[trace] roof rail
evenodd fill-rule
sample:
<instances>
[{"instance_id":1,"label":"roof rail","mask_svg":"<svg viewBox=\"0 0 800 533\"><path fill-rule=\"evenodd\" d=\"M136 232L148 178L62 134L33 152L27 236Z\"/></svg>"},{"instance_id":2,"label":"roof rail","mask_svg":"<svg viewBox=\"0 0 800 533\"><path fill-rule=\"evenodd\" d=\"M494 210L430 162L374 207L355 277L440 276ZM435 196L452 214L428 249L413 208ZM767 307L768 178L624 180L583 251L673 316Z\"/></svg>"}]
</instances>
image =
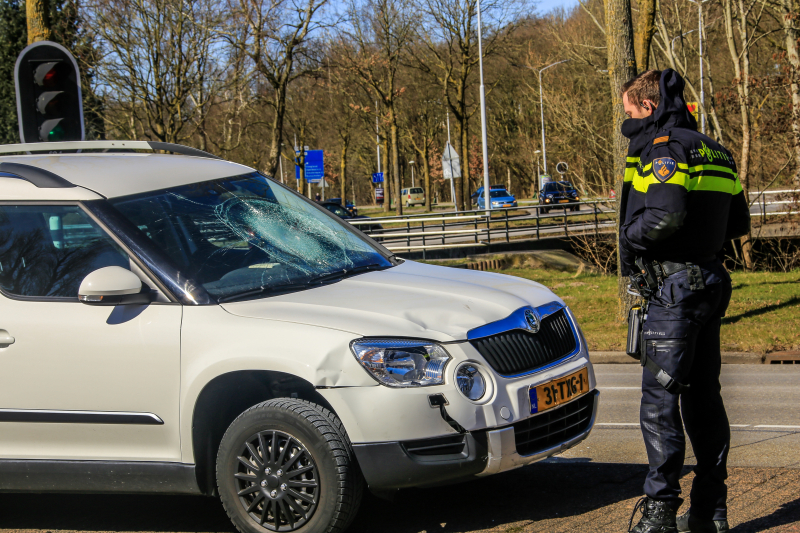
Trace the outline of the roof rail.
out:
<instances>
[{"instance_id":1,"label":"roof rail","mask_svg":"<svg viewBox=\"0 0 800 533\"><path fill-rule=\"evenodd\" d=\"M16 163L2 162L0 165L0 177L5 177L10 176L28 181L39 188L68 188L75 187L75 185L62 177L49 171L34 166Z\"/></svg>"},{"instance_id":2,"label":"roof rail","mask_svg":"<svg viewBox=\"0 0 800 533\"><path fill-rule=\"evenodd\" d=\"M99 140L95 141L50 142L0 145L0 154L26 152L57 152L69 150L160 150L182 155L219 159L221 158L195 148L170 143L146 141L133 141Z\"/></svg>"}]
</instances>

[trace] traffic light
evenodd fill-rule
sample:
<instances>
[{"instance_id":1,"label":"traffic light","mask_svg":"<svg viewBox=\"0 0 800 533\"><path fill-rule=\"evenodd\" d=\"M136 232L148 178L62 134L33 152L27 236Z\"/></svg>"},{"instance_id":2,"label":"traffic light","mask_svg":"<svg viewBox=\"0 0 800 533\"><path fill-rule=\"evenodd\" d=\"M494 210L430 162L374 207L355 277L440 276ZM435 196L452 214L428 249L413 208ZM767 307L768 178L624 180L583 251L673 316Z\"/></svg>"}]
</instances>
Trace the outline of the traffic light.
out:
<instances>
[{"instance_id":1,"label":"traffic light","mask_svg":"<svg viewBox=\"0 0 800 533\"><path fill-rule=\"evenodd\" d=\"M15 65L15 81L20 137L23 143L71 141L84 140L85 134L83 118L81 86L78 65L71 53L61 45L47 41L40 41L30 45L21 52Z\"/></svg>"}]
</instances>

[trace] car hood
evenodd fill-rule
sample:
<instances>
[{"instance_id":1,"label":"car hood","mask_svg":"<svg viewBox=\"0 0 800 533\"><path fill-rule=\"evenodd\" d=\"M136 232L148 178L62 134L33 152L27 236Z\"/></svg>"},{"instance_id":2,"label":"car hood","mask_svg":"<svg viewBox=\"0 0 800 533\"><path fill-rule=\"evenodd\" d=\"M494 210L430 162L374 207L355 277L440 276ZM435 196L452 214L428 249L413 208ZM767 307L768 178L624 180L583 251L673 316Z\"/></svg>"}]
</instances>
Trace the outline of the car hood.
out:
<instances>
[{"instance_id":1,"label":"car hood","mask_svg":"<svg viewBox=\"0 0 800 533\"><path fill-rule=\"evenodd\" d=\"M514 197L498 197L489 199L493 202L499 202L510 203L516 201Z\"/></svg>"},{"instance_id":2,"label":"car hood","mask_svg":"<svg viewBox=\"0 0 800 533\"><path fill-rule=\"evenodd\" d=\"M294 293L241 302L223 303L222 307L229 313L245 317L304 324L350 332L359 336L392 336L425 338L442 342L465 339L469 330L504 318L523 306L538 306L555 301L564 304L559 298L543 285L528 280L500 274L422 264L411 261L406 261L390 269L362 274L328 285Z\"/></svg>"}]
</instances>

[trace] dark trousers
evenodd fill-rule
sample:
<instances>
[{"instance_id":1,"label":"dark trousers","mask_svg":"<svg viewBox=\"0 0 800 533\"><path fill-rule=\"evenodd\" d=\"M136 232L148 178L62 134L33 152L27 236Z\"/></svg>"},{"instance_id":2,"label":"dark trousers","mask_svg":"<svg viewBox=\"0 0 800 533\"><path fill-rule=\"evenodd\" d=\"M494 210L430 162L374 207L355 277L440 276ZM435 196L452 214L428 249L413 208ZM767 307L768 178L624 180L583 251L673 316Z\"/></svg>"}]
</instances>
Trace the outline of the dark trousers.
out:
<instances>
[{"instance_id":1,"label":"dark trousers","mask_svg":"<svg viewBox=\"0 0 800 533\"><path fill-rule=\"evenodd\" d=\"M646 354L676 380L690 387L679 394L668 393L647 369L643 369L642 396L640 420L649 462L649 471L644 488L646 495L654 499L669 501L676 510L682 502L679 480L685 457L684 424L696 458L695 477L690 495L692 514L700 518L722 520L727 518L726 498L727 458L730 445L730 428L720 391L719 377L721 366L720 341L720 326L731 297L731 279L720 262L701 265L707 288L695 291L689 289L687 271L680 272L667 278L661 291L653 296L643 328Z\"/></svg>"}]
</instances>

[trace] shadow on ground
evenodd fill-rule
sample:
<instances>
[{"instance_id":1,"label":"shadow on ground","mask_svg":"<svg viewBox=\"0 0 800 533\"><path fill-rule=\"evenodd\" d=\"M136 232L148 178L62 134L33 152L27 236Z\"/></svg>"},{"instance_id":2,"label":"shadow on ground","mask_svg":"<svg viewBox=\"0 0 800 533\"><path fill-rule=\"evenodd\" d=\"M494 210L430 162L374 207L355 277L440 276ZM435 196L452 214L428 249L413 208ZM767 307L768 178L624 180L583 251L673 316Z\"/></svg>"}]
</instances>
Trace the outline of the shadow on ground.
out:
<instances>
[{"instance_id":1,"label":"shadow on ground","mask_svg":"<svg viewBox=\"0 0 800 533\"><path fill-rule=\"evenodd\" d=\"M462 532L493 528L517 522L564 518L578 515L633 498L640 495L647 466L627 464L596 464L583 460L555 460L454 486L399 491L393 503L370 496L364 502L357 518L348 531L354 533ZM218 499L198 497L165 496L0 494L0 529L73 530L88 531L213 532L234 531Z\"/></svg>"},{"instance_id":2,"label":"shadow on ground","mask_svg":"<svg viewBox=\"0 0 800 533\"><path fill-rule=\"evenodd\" d=\"M790 524L796 524L800 519L800 499L795 499L794 501L788 502L782 505L770 515L754 519L738 525L731 529L731 533L756 533L764 531L769 528L773 528Z\"/></svg>"}]
</instances>

